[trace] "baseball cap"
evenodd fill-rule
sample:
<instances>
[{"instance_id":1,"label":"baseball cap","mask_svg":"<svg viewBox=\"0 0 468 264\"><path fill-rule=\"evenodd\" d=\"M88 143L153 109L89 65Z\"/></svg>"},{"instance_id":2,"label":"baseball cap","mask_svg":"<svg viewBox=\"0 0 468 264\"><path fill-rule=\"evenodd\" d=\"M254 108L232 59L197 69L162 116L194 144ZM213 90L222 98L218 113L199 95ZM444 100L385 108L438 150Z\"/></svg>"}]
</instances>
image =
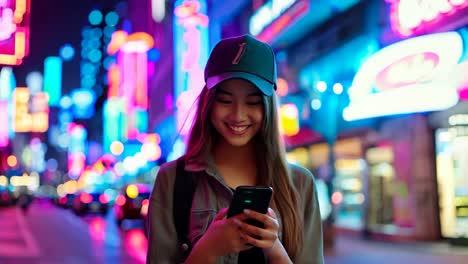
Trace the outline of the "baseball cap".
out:
<instances>
[{"instance_id":1,"label":"baseball cap","mask_svg":"<svg viewBox=\"0 0 468 264\"><path fill-rule=\"evenodd\" d=\"M277 71L276 67L275 56L271 47L267 44L256 39L250 35L239 36L223 39L215 45L211 53L205 68L204 74L204 78L208 89L211 89L221 82L228 79L239 78L249 81L259 88L266 96L271 96L276 88Z\"/></svg>"}]
</instances>

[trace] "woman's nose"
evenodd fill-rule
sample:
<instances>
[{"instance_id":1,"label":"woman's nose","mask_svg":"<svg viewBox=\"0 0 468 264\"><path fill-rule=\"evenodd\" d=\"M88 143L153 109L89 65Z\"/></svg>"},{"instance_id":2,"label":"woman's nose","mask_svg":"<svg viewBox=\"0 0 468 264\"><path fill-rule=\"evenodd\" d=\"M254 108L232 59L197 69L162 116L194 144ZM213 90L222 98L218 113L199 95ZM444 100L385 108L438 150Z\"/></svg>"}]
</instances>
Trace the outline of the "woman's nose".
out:
<instances>
[{"instance_id":1,"label":"woman's nose","mask_svg":"<svg viewBox=\"0 0 468 264\"><path fill-rule=\"evenodd\" d=\"M247 112L246 112L247 110L245 106L243 104L239 103L234 103L233 106L232 113L231 111L232 116L235 120L236 121L242 121L245 119Z\"/></svg>"}]
</instances>

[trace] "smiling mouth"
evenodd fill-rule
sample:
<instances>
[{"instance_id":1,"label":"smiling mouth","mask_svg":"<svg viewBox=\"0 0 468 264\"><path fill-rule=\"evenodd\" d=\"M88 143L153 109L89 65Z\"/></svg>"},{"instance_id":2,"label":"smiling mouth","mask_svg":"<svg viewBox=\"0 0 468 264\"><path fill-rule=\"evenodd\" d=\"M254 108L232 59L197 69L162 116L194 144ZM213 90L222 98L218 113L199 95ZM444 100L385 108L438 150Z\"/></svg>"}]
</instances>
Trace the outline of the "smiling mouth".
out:
<instances>
[{"instance_id":1,"label":"smiling mouth","mask_svg":"<svg viewBox=\"0 0 468 264\"><path fill-rule=\"evenodd\" d=\"M230 130L236 134L242 134L246 131L249 126L250 125L242 126L236 126L227 124L227 127L231 129Z\"/></svg>"}]
</instances>

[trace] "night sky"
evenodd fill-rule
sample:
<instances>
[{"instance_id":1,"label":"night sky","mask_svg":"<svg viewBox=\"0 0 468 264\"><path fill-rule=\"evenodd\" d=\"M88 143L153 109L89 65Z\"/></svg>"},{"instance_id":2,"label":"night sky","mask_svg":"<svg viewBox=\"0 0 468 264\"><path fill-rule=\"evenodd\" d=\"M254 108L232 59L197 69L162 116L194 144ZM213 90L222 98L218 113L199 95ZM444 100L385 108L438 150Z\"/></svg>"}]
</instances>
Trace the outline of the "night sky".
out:
<instances>
[{"instance_id":1,"label":"night sky","mask_svg":"<svg viewBox=\"0 0 468 264\"><path fill-rule=\"evenodd\" d=\"M81 31L83 27L88 24L87 17L88 13L94 8L105 8L116 3L112 0L31 0L30 48L29 54L23 61L22 65L13 67L16 76L17 86L26 86L26 75L32 71L36 71L43 72L43 61L48 56L58 56L60 47L67 43L71 44L75 49L75 55L74 59L63 64L63 83L62 94L68 93L72 89L80 86L80 53Z\"/></svg>"}]
</instances>

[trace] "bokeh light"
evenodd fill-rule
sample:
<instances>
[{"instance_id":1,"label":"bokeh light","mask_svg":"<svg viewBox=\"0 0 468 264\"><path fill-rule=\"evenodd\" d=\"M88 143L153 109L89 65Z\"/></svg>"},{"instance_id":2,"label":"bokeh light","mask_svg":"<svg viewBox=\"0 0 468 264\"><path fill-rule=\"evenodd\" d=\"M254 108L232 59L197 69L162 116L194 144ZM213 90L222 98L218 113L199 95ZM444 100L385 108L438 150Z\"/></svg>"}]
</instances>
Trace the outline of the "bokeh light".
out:
<instances>
[{"instance_id":1,"label":"bokeh light","mask_svg":"<svg viewBox=\"0 0 468 264\"><path fill-rule=\"evenodd\" d=\"M112 11L108 13L107 13L105 17L105 22L108 26L115 27L117 24L119 20L119 16L116 12Z\"/></svg>"},{"instance_id":2,"label":"bokeh light","mask_svg":"<svg viewBox=\"0 0 468 264\"><path fill-rule=\"evenodd\" d=\"M319 81L318 83L317 81L316 87L319 92L325 92L327 88L327 84L323 81Z\"/></svg>"},{"instance_id":3,"label":"bokeh light","mask_svg":"<svg viewBox=\"0 0 468 264\"><path fill-rule=\"evenodd\" d=\"M154 61L154 62L158 61L160 57L160 53L158 49L154 48L153 48L149 50L148 50L147 54L149 62L150 61Z\"/></svg>"},{"instance_id":4,"label":"bokeh light","mask_svg":"<svg viewBox=\"0 0 468 264\"><path fill-rule=\"evenodd\" d=\"M90 12L88 16L88 20L91 25L98 25L102 23L103 19L103 15L101 11L99 10L94 10Z\"/></svg>"},{"instance_id":5,"label":"bokeh light","mask_svg":"<svg viewBox=\"0 0 468 264\"><path fill-rule=\"evenodd\" d=\"M152 142L146 142L142 145L141 150L141 152L146 160L150 161L154 161L159 159L161 156L161 148L156 144Z\"/></svg>"},{"instance_id":6,"label":"bokeh light","mask_svg":"<svg viewBox=\"0 0 468 264\"><path fill-rule=\"evenodd\" d=\"M26 77L26 81L27 87L28 87L31 94L35 94L41 91L42 90L43 82L43 77L42 73L35 71L28 73Z\"/></svg>"},{"instance_id":7,"label":"bokeh light","mask_svg":"<svg viewBox=\"0 0 468 264\"><path fill-rule=\"evenodd\" d=\"M318 99L313 99L311 102L311 107L313 110L317 110L321 108L321 104L322 105L320 100Z\"/></svg>"},{"instance_id":8,"label":"bokeh light","mask_svg":"<svg viewBox=\"0 0 468 264\"><path fill-rule=\"evenodd\" d=\"M11 167L13 167L17 166L17 160L16 156L12 155L8 156L7 160L7 164Z\"/></svg>"},{"instance_id":9,"label":"bokeh light","mask_svg":"<svg viewBox=\"0 0 468 264\"><path fill-rule=\"evenodd\" d=\"M127 186L126 191L127 196L132 199L137 197L139 193L137 186L136 186L132 184L132 185Z\"/></svg>"},{"instance_id":10,"label":"bokeh light","mask_svg":"<svg viewBox=\"0 0 468 264\"><path fill-rule=\"evenodd\" d=\"M75 50L72 45L68 44L64 44L60 49L59 53L63 60L65 61L69 61L73 59L75 54Z\"/></svg>"},{"instance_id":11,"label":"bokeh light","mask_svg":"<svg viewBox=\"0 0 468 264\"><path fill-rule=\"evenodd\" d=\"M113 155L121 155L124 150L124 145L119 141L113 141L110 146L110 150Z\"/></svg>"},{"instance_id":12,"label":"bokeh light","mask_svg":"<svg viewBox=\"0 0 468 264\"><path fill-rule=\"evenodd\" d=\"M284 96L288 94L289 89L287 81L283 78L278 78L277 81L277 94L280 96Z\"/></svg>"},{"instance_id":13,"label":"bokeh light","mask_svg":"<svg viewBox=\"0 0 468 264\"><path fill-rule=\"evenodd\" d=\"M102 52L100 50L96 49L92 49L88 54L88 56L87 56L90 61L95 63L99 62L102 58Z\"/></svg>"},{"instance_id":14,"label":"bokeh light","mask_svg":"<svg viewBox=\"0 0 468 264\"><path fill-rule=\"evenodd\" d=\"M333 92L338 95L342 93L343 91L343 87L341 83L335 83L333 86Z\"/></svg>"},{"instance_id":15,"label":"bokeh light","mask_svg":"<svg viewBox=\"0 0 468 264\"><path fill-rule=\"evenodd\" d=\"M58 167L58 163L56 159L52 158L48 160L46 165L47 169L47 170L52 171L56 171Z\"/></svg>"}]
</instances>

